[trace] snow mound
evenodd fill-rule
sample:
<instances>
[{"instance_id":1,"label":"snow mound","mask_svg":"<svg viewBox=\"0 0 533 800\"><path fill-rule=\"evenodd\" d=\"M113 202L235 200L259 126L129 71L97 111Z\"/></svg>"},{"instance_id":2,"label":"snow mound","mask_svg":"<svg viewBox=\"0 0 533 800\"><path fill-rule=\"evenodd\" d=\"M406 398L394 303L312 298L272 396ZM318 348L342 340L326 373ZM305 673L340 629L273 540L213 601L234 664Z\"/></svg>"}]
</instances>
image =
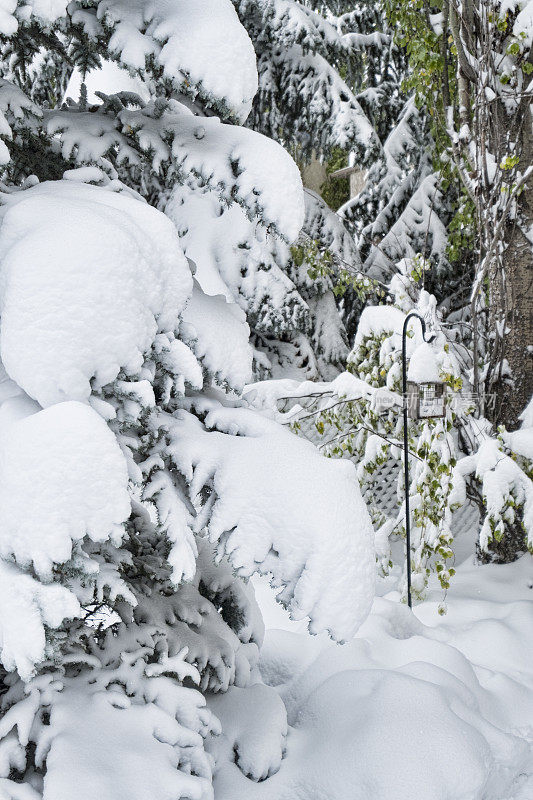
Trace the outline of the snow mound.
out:
<instances>
[{"instance_id":1,"label":"snow mound","mask_svg":"<svg viewBox=\"0 0 533 800\"><path fill-rule=\"evenodd\" d=\"M303 731L307 742L305 765L305 782L320 787L329 800L345 799L346 782L341 765L349 763L357 777L352 800L366 800L371 797L381 800L403 800L414 796L430 800L469 800L484 789L491 778L496 779L497 766L505 767L505 760L513 751L513 740L485 723L477 712L465 706L463 697L455 688L435 685L430 670L418 669L418 676L379 670L363 670L340 672L325 680L311 695L301 710L296 729ZM388 754L387 769L378 769L383 752ZM494 781L491 793L484 797L499 797ZM491 770L488 764L497 755L498 759ZM423 767L431 762L431 774ZM444 750L447 758L438 758Z\"/></svg>"},{"instance_id":2,"label":"snow mound","mask_svg":"<svg viewBox=\"0 0 533 800\"><path fill-rule=\"evenodd\" d=\"M159 697L155 685L152 691L156 697L146 697L145 703L133 702L119 691L89 691L73 687L64 690L54 704L51 715L51 745L46 760L47 771L44 781L43 800L93 800L95 794L102 800L133 800L189 798L193 800L208 800L212 798L209 776L199 754L202 741L200 734L179 723L176 718L175 701L168 679L159 679ZM192 728L193 713L184 707L188 723ZM181 689L180 698L183 707L184 695ZM187 752L193 763L187 765ZM68 769L72 764L76 765L76 770ZM198 702L203 699L195 692Z\"/></svg>"},{"instance_id":3,"label":"snow mound","mask_svg":"<svg viewBox=\"0 0 533 800\"><path fill-rule=\"evenodd\" d=\"M285 753L279 770L260 783L246 775L235 756L221 746L215 781L216 800L370 800L512 800L530 800L533 783L533 690L531 643L533 625L530 554L512 564L480 567L471 559L459 567L448 597L448 615L440 617L437 610L443 598L440 588L416 608L416 615L398 602L398 594L376 599L371 613L353 640L339 647L326 639L286 630L267 630L260 663L261 676L284 702L289 724ZM221 712L222 739L238 740L234 733L246 730L247 716L243 710L227 717ZM276 706L265 693L268 712L257 702L260 717L268 721ZM265 757L270 750L271 734L265 732Z\"/></svg>"},{"instance_id":4,"label":"snow mound","mask_svg":"<svg viewBox=\"0 0 533 800\"><path fill-rule=\"evenodd\" d=\"M0 350L7 372L26 392L43 406L67 400L85 400L96 389L114 380L121 369L132 376L139 370L157 332L174 330L192 290L192 277L174 229L167 217L144 203L129 196L93 186L66 181L57 181L7 196L1 209L2 225L0 232L1 292ZM54 246L51 250L50 230L54 232Z\"/></svg>"},{"instance_id":5,"label":"snow mound","mask_svg":"<svg viewBox=\"0 0 533 800\"><path fill-rule=\"evenodd\" d=\"M341 640L351 637L368 614L374 591L375 570L372 527L355 475L355 467L347 461L329 460L319 454L314 446L250 410L218 407L209 411L205 419L206 430L192 414L184 413L179 421L169 421L169 454L189 485L191 499L196 502L206 486L212 487L208 532L220 555L226 555L238 573L245 578L255 573L272 574L274 583L285 587L278 596L296 620L309 616L311 632L329 631L334 638Z\"/></svg>"},{"instance_id":6,"label":"snow mound","mask_svg":"<svg viewBox=\"0 0 533 800\"><path fill-rule=\"evenodd\" d=\"M443 671L426 665L414 664L399 670L355 669L336 672L319 684L302 705L290 733L287 757L275 775L257 786L246 779L237 766L225 764L215 778L216 797L222 800L291 800L294 796L306 800L346 800L348 788L350 800L410 800L413 796L429 800L501 800L509 768L526 757L525 742L503 732L483 719L471 695L459 681L448 680Z\"/></svg>"},{"instance_id":7,"label":"snow mound","mask_svg":"<svg viewBox=\"0 0 533 800\"><path fill-rule=\"evenodd\" d=\"M255 781L263 781L278 771L282 760L287 732L287 717L284 705L277 693L270 687L259 683L246 688L231 687L226 693L216 695L209 699L209 708L221 723L223 734L211 741L211 751L217 763L233 759L243 774Z\"/></svg>"},{"instance_id":8,"label":"snow mound","mask_svg":"<svg viewBox=\"0 0 533 800\"><path fill-rule=\"evenodd\" d=\"M130 514L126 464L115 438L102 419L90 407L77 402L66 402L52 407L14 423L4 431L0 445L0 556L7 560L14 559L20 567L32 567L42 580L51 580L53 565L66 563L71 558L73 543L87 536L95 542L111 539L118 545L122 537L122 524Z\"/></svg>"}]
</instances>

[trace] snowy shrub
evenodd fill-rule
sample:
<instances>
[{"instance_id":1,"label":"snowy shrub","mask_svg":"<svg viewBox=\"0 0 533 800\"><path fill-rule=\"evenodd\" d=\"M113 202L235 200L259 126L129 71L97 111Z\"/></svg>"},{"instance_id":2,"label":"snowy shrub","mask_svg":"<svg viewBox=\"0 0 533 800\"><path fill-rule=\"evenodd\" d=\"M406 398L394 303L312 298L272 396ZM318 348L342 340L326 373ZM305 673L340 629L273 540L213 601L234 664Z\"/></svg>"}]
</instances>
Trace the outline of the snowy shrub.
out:
<instances>
[{"instance_id":1,"label":"snowy shrub","mask_svg":"<svg viewBox=\"0 0 533 800\"><path fill-rule=\"evenodd\" d=\"M283 381L254 385L247 394L251 402L268 407L279 399L285 411L279 418L314 441L327 456L353 460L374 527L377 560L381 571L386 574L395 566L390 541L405 536L403 468L403 423L402 412L401 333L406 314L414 308L426 318L437 337L432 345L423 344L419 322L414 320L408 332L407 353L411 373L420 362L424 369L428 351L438 373L430 379L441 379L447 387L445 418L409 423L411 530L411 561L414 596L423 597L431 571L436 572L442 587L446 590L454 572L451 516L456 504L452 502L453 475L460 453L456 429L460 420L463 425L473 409L460 395L464 378L457 355L462 353L462 348L446 338L438 320L434 297L415 288L411 275L420 267L421 261L403 261L389 288L394 304L367 306L363 310L352 350L347 358L347 371L328 383ZM383 482L391 479L397 483L397 501L392 508L384 503Z\"/></svg>"},{"instance_id":2,"label":"snowy shrub","mask_svg":"<svg viewBox=\"0 0 533 800\"><path fill-rule=\"evenodd\" d=\"M526 408L521 428L510 433L502 425L497 432L481 415L469 381L472 358L455 325L443 326L433 297L417 286L428 264L423 258L401 261L387 291L392 304L366 305L361 315L354 344L347 360L347 371L330 382L269 381L251 386L246 393L251 404L266 411L316 443L329 457L350 459L357 465L357 474L374 527L377 563L382 574L404 572L404 556L393 544L405 535L405 504L404 499L401 334L406 314L415 309L425 317L436 340L429 345L422 342L420 324L414 319L407 334L408 380L425 375L427 380L440 380L446 385L446 410L444 418L409 422L411 539L412 586L415 597L423 598L431 572L435 572L445 592L455 571L453 512L471 503L479 512L477 539L478 557L483 561L510 561L532 546L532 471L531 420ZM389 486L396 484L396 502L391 502ZM432 374L424 372L428 357Z\"/></svg>"},{"instance_id":3,"label":"snowy shrub","mask_svg":"<svg viewBox=\"0 0 533 800\"><path fill-rule=\"evenodd\" d=\"M315 425L323 440L325 453L335 457L348 457L356 460L359 480L364 489L376 532L377 555L381 567L386 573L393 565L388 538L393 535L405 536L403 471L400 467L403 459L402 441L403 423L401 412L401 334L405 313L396 306L369 306L363 310L354 345L347 362L348 371L373 389L366 397L346 402L329 402L317 417ZM445 418L419 422L411 421L409 429L410 467L410 500L412 512L411 555L414 594L423 595L431 569L436 571L443 588L448 588L450 576L454 570L448 563L453 557L450 496L452 488L452 472L457 460L457 445L452 430L457 415L456 394L461 388L460 370L442 333L434 344L429 346L421 344L421 333L415 320L412 326L408 355L411 362L425 347L431 347L438 361L439 377L448 387ZM398 501L397 515L391 518L384 512L380 496L381 466L391 467L391 461L397 463Z\"/></svg>"},{"instance_id":4,"label":"snowy shrub","mask_svg":"<svg viewBox=\"0 0 533 800\"><path fill-rule=\"evenodd\" d=\"M454 470L454 502L465 503L468 481L478 486L481 494L482 523L479 535L479 549L481 558L488 561L493 560L506 562L513 559L527 548L533 553L533 428L524 428L509 433L502 426L497 437L490 436L490 430L482 433L477 451L461 459Z\"/></svg>"}]
</instances>

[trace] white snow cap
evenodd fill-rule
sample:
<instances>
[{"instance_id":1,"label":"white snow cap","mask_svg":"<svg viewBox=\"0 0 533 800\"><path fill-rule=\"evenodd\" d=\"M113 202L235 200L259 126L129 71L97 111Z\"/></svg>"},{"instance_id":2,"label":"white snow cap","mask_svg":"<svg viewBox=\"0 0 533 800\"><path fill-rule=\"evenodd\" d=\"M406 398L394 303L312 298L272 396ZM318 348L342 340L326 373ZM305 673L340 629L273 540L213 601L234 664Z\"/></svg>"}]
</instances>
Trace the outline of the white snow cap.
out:
<instances>
[{"instance_id":1,"label":"white snow cap","mask_svg":"<svg viewBox=\"0 0 533 800\"><path fill-rule=\"evenodd\" d=\"M521 428L533 428L533 394L528 403L520 415L519 418L521 422Z\"/></svg>"},{"instance_id":2,"label":"white snow cap","mask_svg":"<svg viewBox=\"0 0 533 800\"><path fill-rule=\"evenodd\" d=\"M45 655L46 643L45 626L57 629L66 618L72 619L78 615L80 607L76 597L66 588L56 583L44 585L28 574L18 569L16 565L8 563L0 559L0 660L6 670L11 671L16 669L23 680L28 680L32 675L35 665L42 661Z\"/></svg>"},{"instance_id":3,"label":"white snow cap","mask_svg":"<svg viewBox=\"0 0 533 800\"><path fill-rule=\"evenodd\" d=\"M17 32L18 24L16 17L14 15L17 5L17 0L0 0L0 33L6 36L10 36Z\"/></svg>"},{"instance_id":4,"label":"white snow cap","mask_svg":"<svg viewBox=\"0 0 533 800\"><path fill-rule=\"evenodd\" d=\"M531 47L533 40L533 2L527 0L518 6L521 10L517 16L513 26L513 33L515 37L523 39L522 45L526 50ZM511 7L515 7L519 4L514 3L505 3L505 5L511 5Z\"/></svg>"},{"instance_id":5,"label":"white snow cap","mask_svg":"<svg viewBox=\"0 0 533 800\"><path fill-rule=\"evenodd\" d=\"M33 15L45 23L52 23L59 17L65 15L69 0L30 0L29 4L31 7Z\"/></svg>"},{"instance_id":6,"label":"white snow cap","mask_svg":"<svg viewBox=\"0 0 533 800\"><path fill-rule=\"evenodd\" d=\"M248 238L257 221L251 222L235 204L240 205L267 226L273 224L276 230L290 242L297 238L305 219L305 200L302 181L298 167L281 145L255 131L221 123L214 117L202 118L200 127L197 117L187 114L173 114L169 113L161 117L161 128L173 136L172 153L184 172L203 174L214 191L201 194L195 185L192 192L181 186L176 186L165 209L178 228L184 230L191 227L189 243L206 258L206 246L202 247L197 243L199 227L203 236L209 231L208 239L214 251L220 250L225 236L233 246L241 243L238 237ZM231 188L235 203L226 212L217 199L217 184ZM148 129L139 133L141 147L148 149L157 145ZM122 112L121 121L134 127L139 122L134 112ZM196 261L196 254L189 254Z\"/></svg>"},{"instance_id":7,"label":"white snow cap","mask_svg":"<svg viewBox=\"0 0 533 800\"><path fill-rule=\"evenodd\" d=\"M100 416L88 406L77 402L68 402L53 406L14 423L3 431L0 447L0 558L13 560L23 568L33 567L38 577L46 581L51 579L53 565L67 562L71 558L73 543L87 536L94 541L112 540L118 545L123 533L122 523L129 517L130 508L126 462L114 436Z\"/></svg>"},{"instance_id":8,"label":"white snow cap","mask_svg":"<svg viewBox=\"0 0 533 800\"><path fill-rule=\"evenodd\" d=\"M0 211L0 305L1 309L0 348L6 371L28 394L44 406L70 399L85 400L91 393L91 382L95 389L114 380L121 369L127 374L137 374L157 332L176 330L179 317L192 291L192 277L188 263L180 250L177 234L168 218L142 201L98 187L63 180L41 184L22 192L7 196Z\"/></svg>"},{"instance_id":9,"label":"white snow cap","mask_svg":"<svg viewBox=\"0 0 533 800\"><path fill-rule=\"evenodd\" d=\"M429 383L440 382L439 368L437 363L436 354L433 348L430 344L423 342L414 351L410 359L408 371L408 380L418 383Z\"/></svg>"},{"instance_id":10,"label":"white snow cap","mask_svg":"<svg viewBox=\"0 0 533 800\"><path fill-rule=\"evenodd\" d=\"M382 305L378 306L368 306L362 311L357 330L356 336L354 342L354 349L360 345L365 337L374 336L378 337L385 333L389 334L394 333L401 335L403 326L405 319L405 314L399 309L392 305Z\"/></svg>"},{"instance_id":11,"label":"white snow cap","mask_svg":"<svg viewBox=\"0 0 533 800\"><path fill-rule=\"evenodd\" d=\"M279 425L248 409L218 407L207 413L205 425L213 430L206 431L196 418L182 411L182 418L170 424L171 455L190 486L191 500L196 499L206 482L212 482L215 498L207 532L220 553L226 555L234 568L244 578L256 572L273 575L274 584L285 587L277 597L288 607L294 619L310 617L310 632L328 631L337 641L351 638L368 613L374 596L375 562L372 525L358 486L354 465L347 461L327 459L319 454L313 445L288 432Z\"/></svg>"},{"instance_id":12,"label":"white snow cap","mask_svg":"<svg viewBox=\"0 0 533 800\"><path fill-rule=\"evenodd\" d=\"M0 33L8 36L16 33L18 26L18 20L16 14L18 8L21 13L21 17L27 20L32 15L36 17L44 26L54 22L59 17L65 15L69 0L27 0L23 2L20 0L0 0Z\"/></svg>"},{"instance_id":13,"label":"white snow cap","mask_svg":"<svg viewBox=\"0 0 533 800\"><path fill-rule=\"evenodd\" d=\"M248 116L253 98L257 90L257 72L254 48L230 0L153 0L149 3L144 0L101 0L98 6L98 16L114 29L109 48L127 67L143 71L147 58L154 58L162 67L164 76L180 87L188 88L225 103L241 123Z\"/></svg>"},{"instance_id":14,"label":"white snow cap","mask_svg":"<svg viewBox=\"0 0 533 800\"><path fill-rule=\"evenodd\" d=\"M251 377L252 367L252 351L249 342L249 329L244 312L234 303L228 302L222 295L211 296L203 292L199 284L195 281L192 296L184 312L180 333L205 368L219 384L227 384L238 391L242 390Z\"/></svg>"}]
</instances>

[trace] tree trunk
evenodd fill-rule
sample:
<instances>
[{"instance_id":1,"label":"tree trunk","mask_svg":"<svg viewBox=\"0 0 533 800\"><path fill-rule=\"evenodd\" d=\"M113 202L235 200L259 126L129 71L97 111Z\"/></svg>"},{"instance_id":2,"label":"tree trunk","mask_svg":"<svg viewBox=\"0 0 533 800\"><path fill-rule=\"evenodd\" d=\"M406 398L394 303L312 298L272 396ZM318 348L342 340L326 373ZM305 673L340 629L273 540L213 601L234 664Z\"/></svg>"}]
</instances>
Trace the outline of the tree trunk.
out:
<instances>
[{"instance_id":1,"label":"tree trunk","mask_svg":"<svg viewBox=\"0 0 533 800\"><path fill-rule=\"evenodd\" d=\"M502 254L503 274L490 274L490 295L491 329L497 344L500 339L496 324L498 319L505 322L505 332L498 348L496 344L498 359L506 359L511 370L512 389L507 382L500 380L495 383L496 397L491 416L496 424L503 424L511 431L519 426L519 416L533 395L533 243L526 238L524 231L533 231L533 178L530 178L518 200L518 219L509 221L506 227ZM522 136L520 168L522 174L533 162L533 133L529 108L526 112Z\"/></svg>"}]
</instances>

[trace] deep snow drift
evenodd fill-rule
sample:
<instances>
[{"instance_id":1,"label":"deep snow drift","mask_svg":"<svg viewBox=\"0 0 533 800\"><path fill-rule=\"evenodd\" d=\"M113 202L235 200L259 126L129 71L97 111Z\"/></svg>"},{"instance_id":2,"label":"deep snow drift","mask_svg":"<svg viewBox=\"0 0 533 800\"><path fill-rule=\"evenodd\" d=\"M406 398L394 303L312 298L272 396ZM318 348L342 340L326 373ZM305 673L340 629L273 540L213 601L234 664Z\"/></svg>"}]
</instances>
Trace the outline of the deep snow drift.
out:
<instances>
[{"instance_id":1,"label":"deep snow drift","mask_svg":"<svg viewBox=\"0 0 533 800\"><path fill-rule=\"evenodd\" d=\"M533 572L530 554L513 564L480 566L469 556L458 569L447 598L448 612L443 618L437 614L443 591L434 587L427 600L410 612L394 591L376 599L370 616L350 643L336 646L324 637L309 637L302 624L291 623L263 582L257 584L258 595L268 626L260 664L262 679L277 690L287 712L289 726L283 761L277 755L283 731L278 716L269 722L266 736L260 696L252 698L255 714L239 713L237 704L213 708L222 721L224 734L215 740L217 756L228 760L218 768L215 784L216 800L422 800L532 800L533 791ZM232 761L238 752L241 768L249 751L257 750L257 730L263 732L261 760L277 763L275 774L259 783L247 779Z\"/></svg>"}]
</instances>

